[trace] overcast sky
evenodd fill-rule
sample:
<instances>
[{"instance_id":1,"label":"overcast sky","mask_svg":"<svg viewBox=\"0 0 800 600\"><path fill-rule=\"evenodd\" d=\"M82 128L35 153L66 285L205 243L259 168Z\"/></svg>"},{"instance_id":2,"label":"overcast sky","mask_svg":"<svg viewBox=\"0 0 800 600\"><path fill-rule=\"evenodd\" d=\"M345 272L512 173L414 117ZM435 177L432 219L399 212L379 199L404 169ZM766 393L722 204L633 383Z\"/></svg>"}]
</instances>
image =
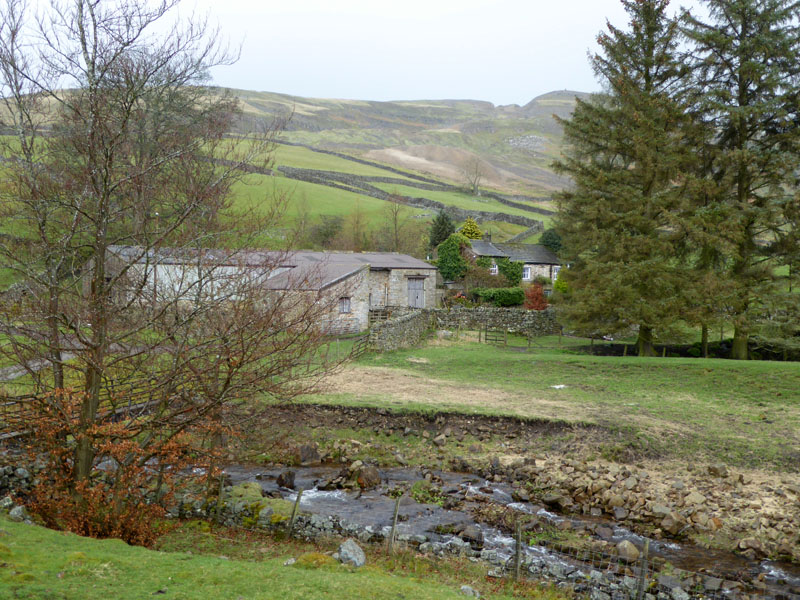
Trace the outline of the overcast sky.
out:
<instances>
[{"instance_id":1,"label":"overcast sky","mask_svg":"<svg viewBox=\"0 0 800 600\"><path fill-rule=\"evenodd\" d=\"M496 104L525 104L536 96L554 90L596 91L598 87L587 61L587 52L607 20L618 26L627 26L627 17L618 0L187 0L181 12L193 6L200 12L207 12L233 46L241 43L241 59L233 66L216 68L212 74L216 85L313 97L377 100L465 99L487 100ZM671 8L675 12L680 6L695 7L699 0L673 0Z\"/></svg>"}]
</instances>

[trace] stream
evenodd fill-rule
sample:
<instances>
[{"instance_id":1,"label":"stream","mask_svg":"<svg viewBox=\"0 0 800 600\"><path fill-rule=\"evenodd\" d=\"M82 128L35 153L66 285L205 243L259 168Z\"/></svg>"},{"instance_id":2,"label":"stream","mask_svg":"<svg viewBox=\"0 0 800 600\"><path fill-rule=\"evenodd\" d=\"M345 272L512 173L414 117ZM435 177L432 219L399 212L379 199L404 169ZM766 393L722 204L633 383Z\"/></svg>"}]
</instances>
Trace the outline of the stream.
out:
<instances>
[{"instance_id":1,"label":"stream","mask_svg":"<svg viewBox=\"0 0 800 600\"><path fill-rule=\"evenodd\" d=\"M445 494L463 501L458 510L448 510L436 504L421 504L406 495L400 503L397 536L413 542L464 543L454 535L435 533L437 526L478 527L483 535L483 556L496 556L495 564L509 560L514 555L514 540L510 535L474 519L470 510L488 501L523 513L536 515L543 521L555 525L567 518L575 530L604 531L603 539L614 544L627 539L641 550L646 539L608 518L584 516L559 516L534 503L513 501L510 486L485 481L474 475L424 470L436 476L438 485ZM303 491L300 508L307 513L336 517L371 531L389 533L396 501L386 493L397 486L408 487L425 477L422 470L411 468L392 468L380 469L382 484L370 490L320 490L317 486L336 477L342 468L334 466L293 468L295 475L295 489ZM666 541L650 539L649 545L650 556L661 558L679 569L727 580L742 581L759 581L771 597L800 598L800 566L792 564L749 560L733 553ZM232 483L258 482L267 494L279 493L285 500L296 501L297 491L278 487L276 479L285 468L272 469L234 465L223 470ZM591 565L583 564L551 550L546 546L528 546L524 549L529 559L548 565L568 566L590 572Z\"/></svg>"}]
</instances>

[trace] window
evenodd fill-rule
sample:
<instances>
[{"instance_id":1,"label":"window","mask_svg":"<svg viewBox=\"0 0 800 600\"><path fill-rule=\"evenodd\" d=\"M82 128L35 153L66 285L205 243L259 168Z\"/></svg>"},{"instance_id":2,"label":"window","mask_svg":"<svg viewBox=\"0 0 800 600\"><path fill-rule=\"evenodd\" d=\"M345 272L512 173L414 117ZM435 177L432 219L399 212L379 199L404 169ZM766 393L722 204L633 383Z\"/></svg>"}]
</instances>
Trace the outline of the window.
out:
<instances>
[{"instance_id":1,"label":"window","mask_svg":"<svg viewBox=\"0 0 800 600\"><path fill-rule=\"evenodd\" d=\"M493 262L489 270L490 274L495 275L497 275L499 271L497 264L494 262Z\"/></svg>"},{"instance_id":2,"label":"window","mask_svg":"<svg viewBox=\"0 0 800 600\"><path fill-rule=\"evenodd\" d=\"M553 266L552 269L552 279L555 280L558 276L558 274L561 268L560 266Z\"/></svg>"},{"instance_id":3,"label":"window","mask_svg":"<svg viewBox=\"0 0 800 600\"><path fill-rule=\"evenodd\" d=\"M351 313L351 308L350 297L341 297L339 300L339 313L342 314Z\"/></svg>"},{"instance_id":4,"label":"window","mask_svg":"<svg viewBox=\"0 0 800 600\"><path fill-rule=\"evenodd\" d=\"M532 268L529 266L524 266L523 268L522 279L526 281L528 281L532 279Z\"/></svg>"}]
</instances>

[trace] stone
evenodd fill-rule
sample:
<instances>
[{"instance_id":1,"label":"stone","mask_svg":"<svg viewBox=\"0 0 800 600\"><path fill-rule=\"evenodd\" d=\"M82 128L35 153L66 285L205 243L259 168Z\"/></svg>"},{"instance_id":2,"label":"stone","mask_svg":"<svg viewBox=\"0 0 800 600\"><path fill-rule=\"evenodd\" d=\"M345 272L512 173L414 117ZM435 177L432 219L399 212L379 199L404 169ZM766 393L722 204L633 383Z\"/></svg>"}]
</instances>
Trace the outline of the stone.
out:
<instances>
[{"instance_id":1,"label":"stone","mask_svg":"<svg viewBox=\"0 0 800 600\"><path fill-rule=\"evenodd\" d=\"M361 469L357 477L357 482L362 489L370 489L378 486L381 482L381 477L377 468L373 466L366 466Z\"/></svg>"},{"instance_id":2,"label":"stone","mask_svg":"<svg viewBox=\"0 0 800 600\"><path fill-rule=\"evenodd\" d=\"M338 553L338 561L343 564L348 564L358 568L364 566L366 559L363 549L351 538L349 538L339 546Z\"/></svg>"},{"instance_id":3,"label":"stone","mask_svg":"<svg viewBox=\"0 0 800 600\"><path fill-rule=\"evenodd\" d=\"M764 548L761 542L757 538L751 537L749 538L745 538L739 541L738 546L739 550L746 550L750 549L754 550L758 554L765 554Z\"/></svg>"},{"instance_id":4,"label":"stone","mask_svg":"<svg viewBox=\"0 0 800 600\"><path fill-rule=\"evenodd\" d=\"M595 529L595 534L602 540L607 541L611 539L614 535L613 530L609 527L602 526Z\"/></svg>"},{"instance_id":5,"label":"stone","mask_svg":"<svg viewBox=\"0 0 800 600\"><path fill-rule=\"evenodd\" d=\"M707 576L703 578L703 583L704 589L708 592L716 592L720 590L723 582L722 580L714 577Z\"/></svg>"},{"instance_id":6,"label":"stone","mask_svg":"<svg viewBox=\"0 0 800 600\"><path fill-rule=\"evenodd\" d=\"M294 558L288 558L283 564L283 566L290 566L295 564L296 563L296 559Z\"/></svg>"},{"instance_id":7,"label":"stone","mask_svg":"<svg viewBox=\"0 0 800 600\"><path fill-rule=\"evenodd\" d=\"M706 498L701 494L695 491L694 491L687 495L685 499L685 503L691 505L697 505L706 503Z\"/></svg>"},{"instance_id":8,"label":"stone","mask_svg":"<svg viewBox=\"0 0 800 600\"><path fill-rule=\"evenodd\" d=\"M25 521L27 517L27 513L24 506L19 505L11 509L9 513L9 517L12 521L19 522Z\"/></svg>"},{"instance_id":9,"label":"stone","mask_svg":"<svg viewBox=\"0 0 800 600\"><path fill-rule=\"evenodd\" d=\"M14 506L14 502L11 496L7 496L0 500L0 509L7 510L8 510Z\"/></svg>"},{"instance_id":10,"label":"stone","mask_svg":"<svg viewBox=\"0 0 800 600\"><path fill-rule=\"evenodd\" d=\"M512 492L512 497L515 501L522 502L530 502L530 495L528 491L522 487Z\"/></svg>"},{"instance_id":11,"label":"stone","mask_svg":"<svg viewBox=\"0 0 800 600\"><path fill-rule=\"evenodd\" d=\"M258 516L259 525L263 526L271 523L271 518L274 512L272 507L266 506L261 509Z\"/></svg>"},{"instance_id":12,"label":"stone","mask_svg":"<svg viewBox=\"0 0 800 600\"><path fill-rule=\"evenodd\" d=\"M360 460L357 460L350 464L348 468L349 473L354 473L358 471L362 467L364 463Z\"/></svg>"},{"instance_id":13,"label":"stone","mask_svg":"<svg viewBox=\"0 0 800 600\"><path fill-rule=\"evenodd\" d=\"M651 510L654 516L662 519L670 514L671 511L669 507L659 504L655 504Z\"/></svg>"},{"instance_id":14,"label":"stone","mask_svg":"<svg viewBox=\"0 0 800 600\"><path fill-rule=\"evenodd\" d=\"M432 439L433 444L439 447L444 446L446 442L446 437L444 434L440 434L435 437Z\"/></svg>"},{"instance_id":15,"label":"stone","mask_svg":"<svg viewBox=\"0 0 800 600\"><path fill-rule=\"evenodd\" d=\"M484 543L484 536L482 531L476 524L469 524L460 533L460 538L469 543L472 549L477 550L482 550Z\"/></svg>"},{"instance_id":16,"label":"stone","mask_svg":"<svg viewBox=\"0 0 800 600\"><path fill-rule=\"evenodd\" d=\"M663 530L673 535L677 535L683 529L684 521L680 515L674 512L672 512L662 520L660 526Z\"/></svg>"},{"instance_id":17,"label":"stone","mask_svg":"<svg viewBox=\"0 0 800 600\"><path fill-rule=\"evenodd\" d=\"M614 518L617 520L623 520L627 519L629 515L629 511L622 507L614 507Z\"/></svg>"},{"instance_id":18,"label":"stone","mask_svg":"<svg viewBox=\"0 0 800 600\"><path fill-rule=\"evenodd\" d=\"M636 546L631 542L627 540L623 540L616 545L617 553L620 558L626 562L630 563L639 560L640 552Z\"/></svg>"},{"instance_id":19,"label":"stone","mask_svg":"<svg viewBox=\"0 0 800 600\"><path fill-rule=\"evenodd\" d=\"M289 489L294 489L295 485L295 472L290 470L286 470L279 474L276 480L277 486Z\"/></svg>"},{"instance_id":20,"label":"stone","mask_svg":"<svg viewBox=\"0 0 800 600\"><path fill-rule=\"evenodd\" d=\"M301 465L305 465L319 462L321 459L316 446L312 444L303 444L298 449L298 457Z\"/></svg>"},{"instance_id":21,"label":"stone","mask_svg":"<svg viewBox=\"0 0 800 600\"><path fill-rule=\"evenodd\" d=\"M19 479L29 479L30 475L27 469L20 467L15 470L15 476Z\"/></svg>"},{"instance_id":22,"label":"stone","mask_svg":"<svg viewBox=\"0 0 800 600\"><path fill-rule=\"evenodd\" d=\"M708 465L708 472L711 476L724 478L728 476L728 470L726 465L719 463L720 464Z\"/></svg>"},{"instance_id":23,"label":"stone","mask_svg":"<svg viewBox=\"0 0 800 600\"><path fill-rule=\"evenodd\" d=\"M460 589L461 594L469 597L480 598L480 594L478 591L467 585L463 585Z\"/></svg>"},{"instance_id":24,"label":"stone","mask_svg":"<svg viewBox=\"0 0 800 600\"><path fill-rule=\"evenodd\" d=\"M608 501L608 506L613 508L616 507L620 507L624 506L625 502L623 497L619 494L613 494Z\"/></svg>"},{"instance_id":25,"label":"stone","mask_svg":"<svg viewBox=\"0 0 800 600\"><path fill-rule=\"evenodd\" d=\"M624 481L624 486L626 490L630 491L634 489L638 484L638 480L634 477L632 476L630 477Z\"/></svg>"},{"instance_id":26,"label":"stone","mask_svg":"<svg viewBox=\"0 0 800 600\"><path fill-rule=\"evenodd\" d=\"M598 588L593 588L590 594L590 600L611 600L611 596Z\"/></svg>"},{"instance_id":27,"label":"stone","mask_svg":"<svg viewBox=\"0 0 800 600\"><path fill-rule=\"evenodd\" d=\"M688 593L680 587L675 587L670 590L670 595L673 600L690 600L690 597Z\"/></svg>"},{"instance_id":28,"label":"stone","mask_svg":"<svg viewBox=\"0 0 800 600\"><path fill-rule=\"evenodd\" d=\"M546 494L542 499L543 503L548 506L557 506L561 504L562 498L561 494L556 494L550 493L552 494Z\"/></svg>"}]
</instances>

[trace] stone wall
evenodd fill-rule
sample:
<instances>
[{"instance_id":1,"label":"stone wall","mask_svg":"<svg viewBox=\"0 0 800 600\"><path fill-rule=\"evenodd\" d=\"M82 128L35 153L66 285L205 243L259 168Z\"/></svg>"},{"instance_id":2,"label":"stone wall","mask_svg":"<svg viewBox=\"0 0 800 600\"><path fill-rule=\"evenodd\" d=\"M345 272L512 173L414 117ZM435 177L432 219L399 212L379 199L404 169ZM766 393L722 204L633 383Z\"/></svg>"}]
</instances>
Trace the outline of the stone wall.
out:
<instances>
[{"instance_id":1,"label":"stone wall","mask_svg":"<svg viewBox=\"0 0 800 600\"><path fill-rule=\"evenodd\" d=\"M386 321L372 328L369 334L369 347L382 352L415 346L420 343L432 326L433 322L431 310L417 310Z\"/></svg>"},{"instance_id":2,"label":"stone wall","mask_svg":"<svg viewBox=\"0 0 800 600\"><path fill-rule=\"evenodd\" d=\"M369 270L365 268L358 273L333 287L325 293L330 295L330 300L324 300L331 302L331 308L325 328L328 333L338 335L356 333L366 330L368 326L369 302ZM340 312L340 298L349 298L350 312L346 313Z\"/></svg>"},{"instance_id":3,"label":"stone wall","mask_svg":"<svg viewBox=\"0 0 800 600\"><path fill-rule=\"evenodd\" d=\"M383 352L418 345L430 329L481 329L485 327L506 330L532 336L555 335L560 329L553 310L536 311L513 308L481 307L473 308L455 307L450 309L435 309L417 310L389 320L375 327L370 331L369 344L372 349Z\"/></svg>"},{"instance_id":4,"label":"stone wall","mask_svg":"<svg viewBox=\"0 0 800 600\"><path fill-rule=\"evenodd\" d=\"M560 326L556 320L554 311L550 309L542 311L527 310L515 308L482 307L468 308L458 306L448 309L438 309L431 311L435 320L434 326L439 329L480 329L487 327L494 329L501 329L533 336L549 335L559 332Z\"/></svg>"}]
</instances>

